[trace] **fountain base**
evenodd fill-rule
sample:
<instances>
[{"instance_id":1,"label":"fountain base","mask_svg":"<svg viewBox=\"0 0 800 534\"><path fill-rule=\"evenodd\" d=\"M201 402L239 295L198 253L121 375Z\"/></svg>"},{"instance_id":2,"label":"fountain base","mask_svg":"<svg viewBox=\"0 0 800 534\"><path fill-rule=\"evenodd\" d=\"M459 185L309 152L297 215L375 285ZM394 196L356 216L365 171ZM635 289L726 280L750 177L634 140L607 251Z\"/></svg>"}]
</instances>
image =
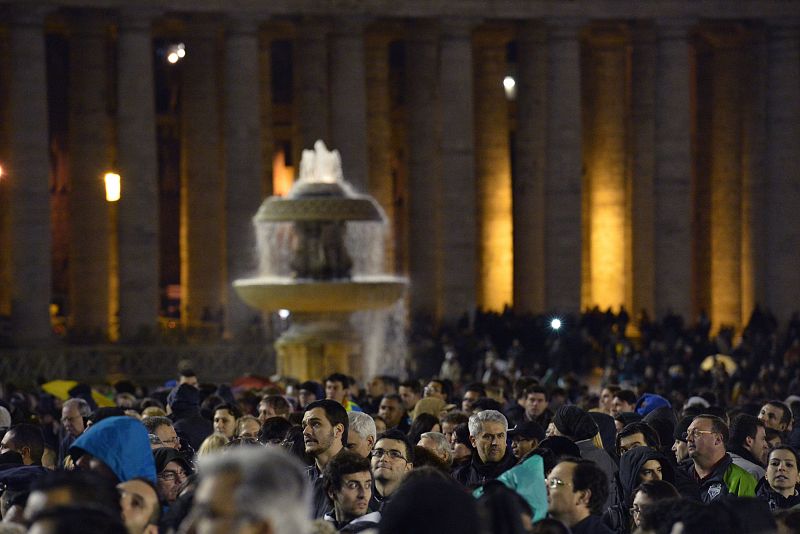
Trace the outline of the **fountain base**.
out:
<instances>
[{"instance_id":1,"label":"fountain base","mask_svg":"<svg viewBox=\"0 0 800 534\"><path fill-rule=\"evenodd\" d=\"M277 373L283 376L292 376L302 381L309 380L319 381L331 373L338 372L360 375L361 361L361 342L350 326L346 315L338 317L332 315L304 314L293 314L293 325L275 341L277 360Z\"/></svg>"}]
</instances>

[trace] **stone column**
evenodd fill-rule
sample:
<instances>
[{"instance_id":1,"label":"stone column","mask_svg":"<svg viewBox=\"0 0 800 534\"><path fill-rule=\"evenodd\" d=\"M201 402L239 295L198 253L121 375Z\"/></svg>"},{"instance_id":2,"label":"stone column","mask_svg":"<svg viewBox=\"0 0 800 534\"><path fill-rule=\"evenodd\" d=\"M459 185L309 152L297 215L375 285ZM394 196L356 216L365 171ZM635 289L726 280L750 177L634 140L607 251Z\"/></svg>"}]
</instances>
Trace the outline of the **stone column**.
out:
<instances>
[{"instance_id":1,"label":"stone column","mask_svg":"<svg viewBox=\"0 0 800 534\"><path fill-rule=\"evenodd\" d=\"M297 37L295 41L294 64L295 89L294 94L297 100L294 106L296 115L295 124L296 131L294 152L298 177L300 156L303 149L312 149L316 140L321 139L332 149L329 125L329 93L328 70L327 24L322 19L306 18L301 21L297 29Z\"/></svg>"},{"instance_id":2,"label":"stone column","mask_svg":"<svg viewBox=\"0 0 800 534\"><path fill-rule=\"evenodd\" d=\"M597 27L590 33L588 49L587 89L583 93L587 95L584 130L584 164L586 175L584 180L585 232L588 242L583 246L588 271L583 274L589 286L584 288L584 305L616 308L626 303L630 274L627 265L629 249L627 226L628 219L627 190L627 142L626 117L628 110L627 42L619 27Z\"/></svg>"},{"instance_id":3,"label":"stone column","mask_svg":"<svg viewBox=\"0 0 800 534\"><path fill-rule=\"evenodd\" d=\"M654 29L637 26L632 27L631 78L631 109L628 129L629 133L630 175L630 237L632 282L629 286L633 315L645 309L652 318L654 311L655 279L654 219L655 127L655 87L657 56Z\"/></svg>"},{"instance_id":4,"label":"stone column","mask_svg":"<svg viewBox=\"0 0 800 534\"><path fill-rule=\"evenodd\" d=\"M261 142L262 169L261 185L262 197L273 195L274 183L273 169L275 148L275 137L273 129L272 76L272 55L271 51L272 35L270 31L261 31L259 43L259 67L260 87L259 92L260 106Z\"/></svg>"},{"instance_id":5,"label":"stone column","mask_svg":"<svg viewBox=\"0 0 800 534\"><path fill-rule=\"evenodd\" d=\"M515 170L513 181L514 295L514 308L522 312L537 313L545 312L545 201L546 147L547 61L546 32L542 24L532 21L525 21L519 26L517 43L518 49L516 88L517 92L517 126L514 150Z\"/></svg>"},{"instance_id":6,"label":"stone column","mask_svg":"<svg viewBox=\"0 0 800 534\"><path fill-rule=\"evenodd\" d=\"M691 139L692 121L690 50L687 34L692 21L675 19L657 20L657 55L655 130L656 149L655 156L655 306L657 315L661 316L670 310L688 319L692 312L692 161Z\"/></svg>"},{"instance_id":7,"label":"stone column","mask_svg":"<svg viewBox=\"0 0 800 534\"><path fill-rule=\"evenodd\" d=\"M714 44L711 80L711 95L712 105L710 125L711 148L709 177L711 194L710 257L710 317L716 327L723 325L738 327L742 324L741 309L741 244L742 238L741 215L742 198L741 177L741 112L743 105L740 95L742 73L738 65L743 50L725 34L719 39L713 38Z\"/></svg>"},{"instance_id":8,"label":"stone column","mask_svg":"<svg viewBox=\"0 0 800 534\"><path fill-rule=\"evenodd\" d=\"M367 189L381 206L386 214L389 227L386 243L386 264L389 271L396 272L396 252L403 249L395 228L396 223L394 181L391 162L392 154L392 126L389 77L390 73L389 54L390 38L383 33L375 31L367 34L365 58L366 67L367 113L368 185Z\"/></svg>"},{"instance_id":9,"label":"stone column","mask_svg":"<svg viewBox=\"0 0 800 534\"><path fill-rule=\"evenodd\" d=\"M70 162L70 326L74 334L105 337L109 334L110 268L110 215L105 196L104 174L110 170L109 152L111 147L110 122L107 112L108 67L106 59L108 21L88 13L80 13L72 19L72 37L70 47L69 128Z\"/></svg>"},{"instance_id":10,"label":"stone column","mask_svg":"<svg viewBox=\"0 0 800 534\"><path fill-rule=\"evenodd\" d=\"M768 195L768 230L767 301L780 321L786 321L792 312L800 308L800 276L797 265L798 252L800 248L800 163L798 156L800 152L800 81L800 21L796 19L768 21L767 126L766 136Z\"/></svg>"},{"instance_id":11,"label":"stone column","mask_svg":"<svg viewBox=\"0 0 800 534\"><path fill-rule=\"evenodd\" d=\"M182 152L181 185L181 284L182 288L181 317L184 325L196 324L204 317L218 312L223 303L224 265L224 244L225 220L223 209L225 200L222 174L218 81L217 50L217 24L190 20L187 24L186 55L182 62L182 81L181 148Z\"/></svg>"},{"instance_id":12,"label":"stone column","mask_svg":"<svg viewBox=\"0 0 800 534\"><path fill-rule=\"evenodd\" d=\"M227 328L229 333L237 334L246 331L254 312L245 305L232 289L233 281L253 273L258 263L254 253L255 233L252 220L260 204L262 171L260 106L259 105L258 20L234 18L227 25L225 46L224 83L225 140L225 215L227 272Z\"/></svg>"},{"instance_id":13,"label":"stone column","mask_svg":"<svg viewBox=\"0 0 800 534\"><path fill-rule=\"evenodd\" d=\"M119 325L120 337L123 341L132 339L147 329L152 333L156 328L159 305L159 207L154 90L151 31L151 19L156 14L125 9L121 14L119 22L118 60L118 159L122 190L118 211L119 259Z\"/></svg>"},{"instance_id":14,"label":"stone column","mask_svg":"<svg viewBox=\"0 0 800 534\"><path fill-rule=\"evenodd\" d=\"M44 20L46 11L40 8L32 8L13 12L8 31L9 42L10 76L8 88L9 122L6 133L8 142L7 164L3 165L3 181L8 185L9 264L11 323L13 341L20 346L47 342L51 337L49 310L51 291L51 248L47 95Z\"/></svg>"},{"instance_id":15,"label":"stone column","mask_svg":"<svg viewBox=\"0 0 800 534\"><path fill-rule=\"evenodd\" d=\"M440 317L440 264L439 259L441 162L439 148L441 125L439 114L438 39L438 30L431 21L415 21L408 33L406 41L406 51L407 66L406 73L408 162L409 202L408 232L410 289L410 305L413 316L435 318Z\"/></svg>"},{"instance_id":16,"label":"stone column","mask_svg":"<svg viewBox=\"0 0 800 534\"><path fill-rule=\"evenodd\" d=\"M546 208L545 219L546 302L548 309L564 312L578 312L581 304L582 232L581 202L582 174L582 135L580 49L579 34L583 21L579 19L557 19L548 21L548 53L547 140Z\"/></svg>"},{"instance_id":17,"label":"stone column","mask_svg":"<svg viewBox=\"0 0 800 534\"><path fill-rule=\"evenodd\" d=\"M477 250L476 185L473 90L473 60L471 36L474 21L465 19L444 19L442 23L439 70L441 94L447 96L441 100L442 126L441 151L441 193L439 209L441 220L441 268L442 318L446 321L454 321L466 312L470 312L477 306Z\"/></svg>"},{"instance_id":18,"label":"stone column","mask_svg":"<svg viewBox=\"0 0 800 534\"><path fill-rule=\"evenodd\" d=\"M511 305L513 297L513 240L511 172L508 108L503 81L508 72L506 58L509 35L501 28L478 30L475 41L475 133L478 222L478 252L479 256L478 301L481 308L502 311L505 305Z\"/></svg>"},{"instance_id":19,"label":"stone column","mask_svg":"<svg viewBox=\"0 0 800 534\"><path fill-rule=\"evenodd\" d=\"M359 192L368 193L369 169L367 139L367 96L364 29L366 21L357 17L344 17L336 20L331 36L330 47L330 135L333 148L339 150L341 156L344 176Z\"/></svg>"}]
</instances>

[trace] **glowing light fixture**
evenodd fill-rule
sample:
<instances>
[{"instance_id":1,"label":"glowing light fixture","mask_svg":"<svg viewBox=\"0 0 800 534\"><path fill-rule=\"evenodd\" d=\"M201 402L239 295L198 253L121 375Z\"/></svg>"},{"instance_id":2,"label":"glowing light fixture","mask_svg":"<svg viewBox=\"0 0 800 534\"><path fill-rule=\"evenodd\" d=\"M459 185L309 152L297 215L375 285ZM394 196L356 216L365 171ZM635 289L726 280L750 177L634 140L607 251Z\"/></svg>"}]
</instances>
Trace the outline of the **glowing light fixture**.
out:
<instances>
[{"instance_id":1,"label":"glowing light fixture","mask_svg":"<svg viewBox=\"0 0 800 534\"><path fill-rule=\"evenodd\" d=\"M280 318L285 320L286 319L290 316L290 311L286 309L280 309L278 312L278 314Z\"/></svg>"},{"instance_id":2,"label":"glowing light fixture","mask_svg":"<svg viewBox=\"0 0 800 534\"><path fill-rule=\"evenodd\" d=\"M105 174L104 178L106 193L106 200L109 202L115 202L120 200L121 194L121 178L119 174L110 172Z\"/></svg>"},{"instance_id":3,"label":"glowing light fixture","mask_svg":"<svg viewBox=\"0 0 800 534\"><path fill-rule=\"evenodd\" d=\"M184 58L186 54L185 46L184 43L178 43L168 47L167 52L166 58L169 63L173 64L177 63L180 59Z\"/></svg>"},{"instance_id":4,"label":"glowing light fixture","mask_svg":"<svg viewBox=\"0 0 800 534\"><path fill-rule=\"evenodd\" d=\"M557 318L555 318L551 320L550 325L552 329L557 331L561 328L562 324L561 320Z\"/></svg>"},{"instance_id":5,"label":"glowing light fixture","mask_svg":"<svg viewBox=\"0 0 800 534\"><path fill-rule=\"evenodd\" d=\"M514 100L516 96L516 82L513 76L509 75L504 78L502 83L505 91L506 98L509 100Z\"/></svg>"},{"instance_id":6,"label":"glowing light fixture","mask_svg":"<svg viewBox=\"0 0 800 534\"><path fill-rule=\"evenodd\" d=\"M4 177L4 170L1 164L0 166L0 182Z\"/></svg>"}]
</instances>

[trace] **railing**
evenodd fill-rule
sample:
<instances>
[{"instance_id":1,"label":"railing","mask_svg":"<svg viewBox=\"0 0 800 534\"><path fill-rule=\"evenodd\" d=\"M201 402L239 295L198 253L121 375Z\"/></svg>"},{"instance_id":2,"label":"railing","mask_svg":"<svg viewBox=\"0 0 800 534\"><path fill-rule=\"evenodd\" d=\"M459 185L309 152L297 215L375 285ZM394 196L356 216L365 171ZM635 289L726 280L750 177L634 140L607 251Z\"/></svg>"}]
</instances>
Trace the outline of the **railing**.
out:
<instances>
[{"instance_id":1,"label":"railing","mask_svg":"<svg viewBox=\"0 0 800 534\"><path fill-rule=\"evenodd\" d=\"M12 382L21 386L32 386L39 380L70 379L93 384L110 383L125 378L142 385L155 385L177 376L179 364L185 364L195 370L201 382L223 383L247 373L268 376L275 372L275 354L270 344L216 344L186 345L121 346L117 345L73 346L33 349L0 349L0 382Z\"/></svg>"}]
</instances>

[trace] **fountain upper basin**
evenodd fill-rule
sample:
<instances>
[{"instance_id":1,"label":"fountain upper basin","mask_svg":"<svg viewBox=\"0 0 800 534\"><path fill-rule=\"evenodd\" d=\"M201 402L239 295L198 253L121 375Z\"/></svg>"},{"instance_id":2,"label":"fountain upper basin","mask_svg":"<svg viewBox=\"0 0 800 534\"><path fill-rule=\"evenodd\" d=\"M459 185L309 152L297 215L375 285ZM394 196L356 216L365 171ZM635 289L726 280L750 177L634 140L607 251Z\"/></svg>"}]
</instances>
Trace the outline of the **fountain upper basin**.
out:
<instances>
[{"instance_id":1,"label":"fountain upper basin","mask_svg":"<svg viewBox=\"0 0 800 534\"><path fill-rule=\"evenodd\" d=\"M265 277L236 280L233 285L239 296L249 305L265 311L274 311L285 309L301 313L352 312L361 310L387 308L402 297L408 282L404 277L386 276L355 277L351 279L330 280L298 279L275 277Z\"/></svg>"}]
</instances>

